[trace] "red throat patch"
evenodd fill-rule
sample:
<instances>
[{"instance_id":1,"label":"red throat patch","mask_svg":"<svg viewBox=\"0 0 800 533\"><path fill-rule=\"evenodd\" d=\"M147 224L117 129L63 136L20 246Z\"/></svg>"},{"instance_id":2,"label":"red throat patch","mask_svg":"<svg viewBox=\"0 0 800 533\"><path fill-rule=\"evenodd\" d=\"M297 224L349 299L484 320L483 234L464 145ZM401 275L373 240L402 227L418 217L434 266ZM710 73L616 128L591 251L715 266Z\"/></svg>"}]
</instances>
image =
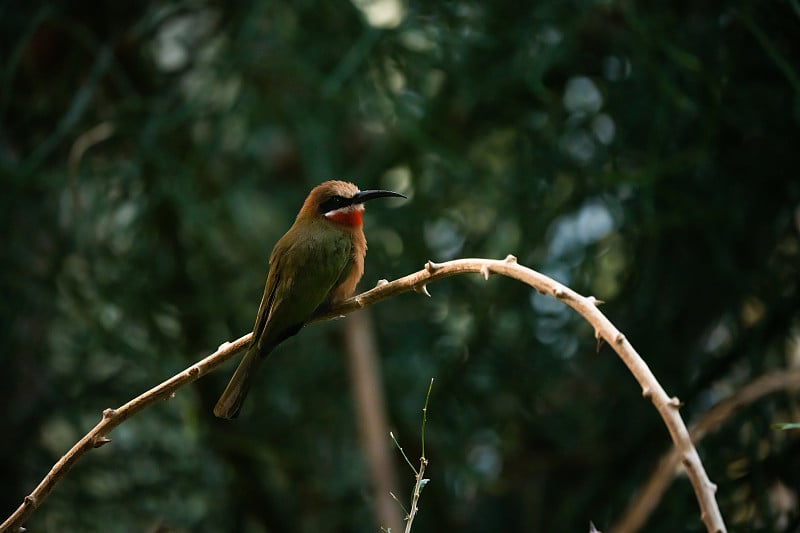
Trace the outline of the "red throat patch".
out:
<instances>
[{"instance_id":1,"label":"red throat patch","mask_svg":"<svg viewBox=\"0 0 800 533\"><path fill-rule=\"evenodd\" d=\"M347 211L334 212L325 215L328 219L345 226L352 227L358 227L362 225L362 210L349 210Z\"/></svg>"}]
</instances>

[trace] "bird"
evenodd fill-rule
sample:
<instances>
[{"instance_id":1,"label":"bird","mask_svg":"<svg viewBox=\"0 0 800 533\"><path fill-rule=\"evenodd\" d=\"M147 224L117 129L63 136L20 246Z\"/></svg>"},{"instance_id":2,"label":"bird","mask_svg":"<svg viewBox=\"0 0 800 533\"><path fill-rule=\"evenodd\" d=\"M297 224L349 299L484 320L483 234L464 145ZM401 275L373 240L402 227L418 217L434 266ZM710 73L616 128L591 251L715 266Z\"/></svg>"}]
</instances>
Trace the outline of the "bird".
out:
<instances>
[{"instance_id":1,"label":"bird","mask_svg":"<svg viewBox=\"0 0 800 533\"><path fill-rule=\"evenodd\" d=\"M314 187L307 196L293 224L274 246L269 259L269 268L265 287L254 325L252 339L245 354L213 410L216 417L231 420L239 415L244 400L252 384L253 376L263 360L282 342L298 333L305 323L317 314L346 299L352 294L364 271L364 260L367 248L362 222L365 201L383 197L407 197L399 193L387 190L361 190L353 183L332 179Z\"/></svg>"}]
</instances>

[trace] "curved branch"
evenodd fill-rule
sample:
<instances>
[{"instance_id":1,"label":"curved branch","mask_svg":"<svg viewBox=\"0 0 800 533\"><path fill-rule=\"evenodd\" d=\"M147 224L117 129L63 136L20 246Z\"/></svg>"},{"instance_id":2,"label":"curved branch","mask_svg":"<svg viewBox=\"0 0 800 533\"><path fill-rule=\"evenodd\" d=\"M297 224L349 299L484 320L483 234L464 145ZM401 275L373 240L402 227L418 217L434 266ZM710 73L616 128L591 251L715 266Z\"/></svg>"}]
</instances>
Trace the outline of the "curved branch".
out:
<instances>
[{"instance_id":1,"label":"curved branch","mask_svg":"<svg viewBox=\"0 0 800 533\"><path fill-rule=\"evenodd\" d=\"M0 533L24 531L21 526L48 496L55 486L84 454L94 448L98 448L112 441L107 436L112 430L126 420L157 401L170 398L180 386L191 383L213 370L242 350L250 343L252 332L231 343L225 343L219 347L217 351L174 376L116 409L108 408L103 411L101 421L71 448L51 469L30 495L26 496L15 512L0 525Z\"/></svg>"},{"instance_id":2,"label":"curved branch","mask_svg":"<svg viewBox=\"0 0 800 533\"><path fill-rule=\"evenodd\" d=\"M789 371L781 370L763 375L740 389L729 397L720 401L710 409L695 423L690 426L689 433L694 443L698 444L706 435L720 427L739 409L753 403L766 395L783 390L800 390L800 368ZM610 530L616 533L632 533L641 529L648 517L661 499L665 491L676 476L679 458L674 448L667 451L661 458L642 488L638 490L621 518Z\"/></svg>"},{"instance_id":3,"label":"curved branch","mask_svg":"<svg viewBox=\"0 0 800 533\"><path fill-rule=\"evenodd\" d=\"M429 296L426 286L431 282L462 273L480 273L486 280L492 273L506 276L527 284L544 294L552 296L573 308L594 327L596 338L605 340L618 354L642 387L644 397L650 399L663 419L694 489L701 511L701 517L709 532L720 533L727 531L715 498L716 486L709 480L678 411L680 403L677 398L668 396L646 364L623 335L597 308L598 301L592 297L584 297L565 286L533 270L517 264L515 256L508 255L505 260L463 259L439 263L428 262L422 270L390 282L381 280L376 287L349 299L314 318L313 322L341 316L405 292L415 291ZM118 425L157 400L168 397L180 387L198 379L226 361L247 345L252 335L248 334L229 344L224 345L214 353L175 376L117 409L106 409L101 421L62 457L11 517L0 526L0 533L19 527L35 510L80 457L91 449L110 442L106 435Z\"/></svg>"}]
</instances>

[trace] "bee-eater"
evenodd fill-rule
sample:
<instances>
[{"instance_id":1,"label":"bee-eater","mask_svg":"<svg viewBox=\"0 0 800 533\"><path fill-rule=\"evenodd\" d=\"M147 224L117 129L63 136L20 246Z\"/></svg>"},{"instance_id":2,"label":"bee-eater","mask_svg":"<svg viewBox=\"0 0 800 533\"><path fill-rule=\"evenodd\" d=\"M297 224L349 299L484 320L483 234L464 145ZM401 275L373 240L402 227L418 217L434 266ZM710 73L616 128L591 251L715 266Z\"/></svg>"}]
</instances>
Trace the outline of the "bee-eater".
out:
<instances>
[{"instance_id":1,"label":"bee-eater","mask_svg":"<svg viewBox=\"0 0 800 533\"><path fill-rule=\"evenodd\" d=\"M299 212L294 223L275 245L269 258L269 269L265 288L255 322L251 344L213 410L217 417L229 419L237 417L258 366L276 346L299 331L305 323L317 313L349 297L363 274L367 243L362 227L363 202L382 197L406 197L401 194L385 190L360 190L352 183L341 181L327 181L312 189Z\"/></svg>"}]
</instances>

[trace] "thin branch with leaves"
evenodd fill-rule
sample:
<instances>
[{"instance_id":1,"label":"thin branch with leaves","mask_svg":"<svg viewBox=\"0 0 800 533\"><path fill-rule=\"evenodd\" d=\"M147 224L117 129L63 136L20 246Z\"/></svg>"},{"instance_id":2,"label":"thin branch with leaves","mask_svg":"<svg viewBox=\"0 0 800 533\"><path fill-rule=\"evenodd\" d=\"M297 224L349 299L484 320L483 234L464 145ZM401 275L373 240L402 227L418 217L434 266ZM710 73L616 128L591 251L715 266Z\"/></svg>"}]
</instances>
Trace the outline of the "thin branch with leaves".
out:
<instances>
[{"instance_id":1,"label":"thin branch with leaves","mask_svg":"<svg viewBox=\"0 0 800 533\"><path fill-rule=\"evenodd\" d=\"M426 397L423 409L423 415L421 429L421 450L420 465L417 470L406 454L393 433L390 431L390 437L406 462L414 473L415 477L415 484L412 491L410 509L406 509L394 493L389 492L393 499L398 503L405 513L405 518L406 522L405 533L410 533L413 522L419 509L418 505L422 490L426 486L429 481L424 475L428 462L425 451L425 429L427 421L427 411L434 378L431 378Z\"/></svg>"}]
</instances>

